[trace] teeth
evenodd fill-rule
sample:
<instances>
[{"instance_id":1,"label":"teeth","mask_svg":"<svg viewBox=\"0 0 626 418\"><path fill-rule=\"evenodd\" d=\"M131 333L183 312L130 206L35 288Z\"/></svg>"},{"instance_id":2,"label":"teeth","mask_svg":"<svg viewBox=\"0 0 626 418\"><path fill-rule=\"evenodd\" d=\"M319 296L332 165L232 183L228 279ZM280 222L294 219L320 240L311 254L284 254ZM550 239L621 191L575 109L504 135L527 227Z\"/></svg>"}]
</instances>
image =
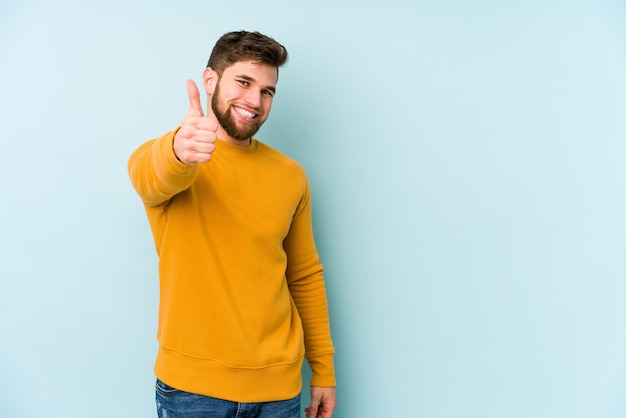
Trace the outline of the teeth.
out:
<instances>
[{"instance_id":1,"label":"teeth","mask_svg":"<svg viewBox=\"0 0 626 418\"><path fill-rule=\"evenodd\" d=\"M249 118L253 118L257 115L244 109L238 107L234 107L235 111L236 111L243 116Z\"/></svg>"}]
</instances>

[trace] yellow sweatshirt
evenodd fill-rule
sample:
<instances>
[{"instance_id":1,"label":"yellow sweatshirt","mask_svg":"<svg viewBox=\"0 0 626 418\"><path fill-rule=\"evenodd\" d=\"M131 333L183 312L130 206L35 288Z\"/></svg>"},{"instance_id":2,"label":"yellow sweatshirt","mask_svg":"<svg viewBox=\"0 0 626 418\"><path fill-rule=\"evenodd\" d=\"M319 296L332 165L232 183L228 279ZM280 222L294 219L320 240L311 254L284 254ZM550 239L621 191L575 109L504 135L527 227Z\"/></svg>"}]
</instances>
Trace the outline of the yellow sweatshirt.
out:
<instances>
[{"instance_id":1,"label":"yellow sweatshirt","mask_svg":"<svg viewBox=\"0 0 626 418\"><path fill-rule=\"evenodd\" d=\"M138 147L129 160L129 174L134 187L144 203L159 258L160 294L158 334L159 348L155 368L156 376L166 383L181 390L238 402L261 402L294 398L302 389L301 367L305 353L313 374L311 386L335 386L333 355L323 271L315 245L312 228L310 191L306 175L298 163L257 140L245 147L218 140L210 162L189 167L176 159L172 146L175 130Z\"/></svg>"}]
</instances>

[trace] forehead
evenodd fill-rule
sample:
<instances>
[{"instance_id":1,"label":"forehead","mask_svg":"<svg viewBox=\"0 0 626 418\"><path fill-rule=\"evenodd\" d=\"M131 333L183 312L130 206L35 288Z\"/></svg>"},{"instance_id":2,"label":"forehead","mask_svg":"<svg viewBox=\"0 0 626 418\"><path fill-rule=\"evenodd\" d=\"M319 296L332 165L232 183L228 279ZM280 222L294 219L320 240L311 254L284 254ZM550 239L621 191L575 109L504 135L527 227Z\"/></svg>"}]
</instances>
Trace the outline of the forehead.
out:
<instances>
[{"instance_id":1,"label":"forehead","mask_svg":"<svg viewBox=\"0 0 626 418\"><path fill-rule=\"evenodd\" d=\"M251 61L239 61L228 67L224 71L223 76L232 77L245 77L245 78L266 86L276 86L278 75L278 69L272 66L250 60Z\"/></svg>"}]
</instances>

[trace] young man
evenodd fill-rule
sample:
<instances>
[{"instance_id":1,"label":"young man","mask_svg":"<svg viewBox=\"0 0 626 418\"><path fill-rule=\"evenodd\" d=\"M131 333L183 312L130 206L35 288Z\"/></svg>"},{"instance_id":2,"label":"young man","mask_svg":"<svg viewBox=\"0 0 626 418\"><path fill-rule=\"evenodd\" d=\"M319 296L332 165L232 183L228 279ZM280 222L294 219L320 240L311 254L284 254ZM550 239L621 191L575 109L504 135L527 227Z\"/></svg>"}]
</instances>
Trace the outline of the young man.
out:
<instances>
[{"instance_id":1,"label":"young man","mask_svg":"<svg viewBox=\"0 0 626 418\"><path fill-rule=\"evenodd\" d=\"M193 81L186 81L190 107L178 128L139 147L129 159L129 174L133 185L144 203L159 258L160 294L158 335L159 349L155 366L157 410L160 418L197 417L223 417L296 418L300 416L301 369L304 355L312 370L311 405L305 409L308 417L331 417L336 404L334 366L323 271L315 245L312 228L310 190L306 175L298 163L253 138L269 115L278 77L278 70L287 60L287 50L271 38L257 32L240 31L225 34L217 41L201 79L207 95L207 112L203 112L198 89Z\"/></svg>"}]
</instances>

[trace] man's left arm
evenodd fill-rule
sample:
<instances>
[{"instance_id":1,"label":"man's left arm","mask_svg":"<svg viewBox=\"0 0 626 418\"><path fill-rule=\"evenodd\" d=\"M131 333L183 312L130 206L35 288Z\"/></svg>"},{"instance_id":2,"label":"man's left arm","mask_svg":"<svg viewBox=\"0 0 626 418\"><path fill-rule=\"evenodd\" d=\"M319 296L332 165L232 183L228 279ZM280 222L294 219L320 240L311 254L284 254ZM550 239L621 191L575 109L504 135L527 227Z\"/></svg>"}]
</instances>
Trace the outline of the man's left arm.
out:
<instances>
[{"instance_id":1,"label":"man's left arm","mask_svg":"<svg viewBox=\"0 0 626 418\"><path fill-rule=\"evenodd\" d=\"M293 219L289 234L284 241L284 247L287 254L287 279L290 291L301 318L304 331L306 357L312 371L312 378L310 383L311 387L332 388L336 385L333 360L335 352L331 337L326 290L324 280L324 270L319 258L315 243L312 225L311 203L309 185L305 182L305 191Z\"/></svg>"}]
</instances>

